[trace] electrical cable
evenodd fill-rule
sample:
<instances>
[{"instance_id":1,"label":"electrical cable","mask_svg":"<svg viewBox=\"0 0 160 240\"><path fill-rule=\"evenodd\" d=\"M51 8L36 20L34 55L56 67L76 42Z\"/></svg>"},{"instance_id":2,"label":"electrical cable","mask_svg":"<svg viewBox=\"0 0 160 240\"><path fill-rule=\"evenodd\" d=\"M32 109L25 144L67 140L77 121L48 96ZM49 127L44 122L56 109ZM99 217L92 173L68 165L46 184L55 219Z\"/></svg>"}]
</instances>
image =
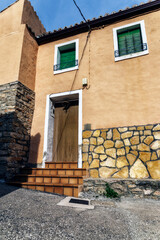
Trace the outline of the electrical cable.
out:
<instances>
[{"instance_id":1,"label":"electrical cable","mask_svg":"<svg viewBox=\"0 0 160 240\"><path fill-rule=\"evenodd\" d=\"M73 1L75 5L79 11L82 17L86 23L90 31L90 26L87 21L82 12L80 8L77 4L75 0L73 0Z\"/></svg>"},{"instance_id":2,"label":"electrical cable","mask_svg":"<svg viewBox=\"0 0 160 240\"><path fill-rule=\"evenodd\" d=\"M80 67L85 51L90 37L91 31L90 25L89 25L82 12L81 9L80 9L75 1L76 0L73 0L73 1L75 5L78 9L82 17L85 21L89 29L88 32L86 39L86 40L82 53L79 63L79 67ZM58 141L55 151L53 153L53 159L55 158L58 151L59 146L63 135L63 133L65 129L67 122L67 121L69 117L70 112L69 111L65 120L65 122L62 128L62 130L60 134L60 139L59 137ZM71 93L72 90L77 77L78 69L77 69L75 73L75 74L71 87L69 92Z\"/></svg>"}]
</instances>

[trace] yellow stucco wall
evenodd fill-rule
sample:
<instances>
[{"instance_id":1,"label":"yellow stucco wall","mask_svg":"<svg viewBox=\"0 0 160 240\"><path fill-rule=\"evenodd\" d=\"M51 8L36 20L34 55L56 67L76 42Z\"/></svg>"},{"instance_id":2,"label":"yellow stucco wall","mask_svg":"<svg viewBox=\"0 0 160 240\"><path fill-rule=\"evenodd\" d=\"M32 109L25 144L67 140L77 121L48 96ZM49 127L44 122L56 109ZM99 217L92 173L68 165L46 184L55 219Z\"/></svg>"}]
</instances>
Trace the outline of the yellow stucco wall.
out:
<instances>
[{"instance_id":1,"label":"yellow stucco wall","mask_svg":"<svg viewBox=\"0 0 160 240\"><path fill-rule=\"evenodd\" d=\"M90 83L90 89L83 89L83 126L87 123L91 123L92 129L118 127L126 126L151 124L159 122L160 116L160 94L160 73L159 69L160 57L159 53L160 49L159 39L160 33L160 12L156 12L147 14L143 16L137 17L104 27L104 28L92 31L84 56L78 71L73 90L82 88L82 78L87 77ZM69 91L70 90L76 71L53 75L54 55L54 49L56 44L63 43L75 39L79 39L79 60L85 44L87 33L83 33L78 35L39 46L37 61L36 86L35 84L36 99L34 117L32 125L32 136L30 158L30 162L42 163L45 119L46 98L47 94ZM113 28L135 22L145 20L145 25L149 51L149 55L139 57L122 61L115 62L114 58L113 35Z\"/></svg>"}]
</instances>

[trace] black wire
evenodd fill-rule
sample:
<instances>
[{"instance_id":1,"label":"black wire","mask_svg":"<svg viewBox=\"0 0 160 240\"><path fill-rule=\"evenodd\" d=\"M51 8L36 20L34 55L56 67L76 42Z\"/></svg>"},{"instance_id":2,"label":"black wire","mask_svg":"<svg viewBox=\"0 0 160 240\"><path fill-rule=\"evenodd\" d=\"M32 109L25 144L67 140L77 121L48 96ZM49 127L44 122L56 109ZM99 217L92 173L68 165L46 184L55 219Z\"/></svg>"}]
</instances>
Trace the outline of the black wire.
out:
<instances>
[{"instance_id":1,"label":"black wire","mask_svg":"<svg viewBox=\"0 0 160 240\"><path fill-rule=\"evenodd\" d=\"M86 23L90 31L90 25L88 23L81 10L77 4L75 0L73 0L73 1L75 5L79 11L82 17Z\"/></svg>"}]
</instances>

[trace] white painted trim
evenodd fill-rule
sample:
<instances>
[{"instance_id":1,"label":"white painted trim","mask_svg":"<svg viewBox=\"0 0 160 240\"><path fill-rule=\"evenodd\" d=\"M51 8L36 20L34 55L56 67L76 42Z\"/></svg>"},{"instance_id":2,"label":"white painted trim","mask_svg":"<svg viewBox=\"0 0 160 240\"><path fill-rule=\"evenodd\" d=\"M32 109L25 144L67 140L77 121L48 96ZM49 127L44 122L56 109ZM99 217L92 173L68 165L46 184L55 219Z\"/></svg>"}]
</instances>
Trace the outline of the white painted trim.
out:
<instances>
[{"instance_id":1,"label":"white painted trim","mask_svg":"<svg viewBox=\"0 0 160 240\"><path fill-rule=\"evenodd\" d=\"M46 101L46 106L45 121L44 135L44 139L43 152L42 168L45 168L45 164L47 155L48 141L48 134L49 118L49 112L50 106L49 108L50 103L49 105L50 100L50 96L48 95L47 94Z\"/></svg>"},{"instance_id":2,"label":"white painted trim","mask_svg":"<svg viewBox=\"0 0 160 240\"><path fill-rule=\"evenodd\" d=\"M78 66L74 66L76 67L68 68L61 70L54 71L54 75L66 72L71 71L78 69Z\"/></svg>"},{"instance_id":3,"label":"white painted trim","mask_svg":"<svg viewBox=\"0 0 160 240\"><path fill-rule=\"evenodd\" d=\"M72 44L73 43L75 43L76 59L77 60L79 60L79 39L77 39L63 43L55 45L55 49L54 60L54 65L57 65L58 63L58 54L59 50L57 50L61 47ZM71 71L78 69L78 66L76 66L74 67L68 68L56 71L54 71L55 76L57 74L58 74L66 72Z\"/></svg>"},{"instance_id":4,"label":"white painted trim","mask_svg":"<svg viewBox=\"0 0 160 240\"><path fill-rule=\"evenodd\" d=\"M47 159L48 154L46 154L48 150L48 146L49 136L48 131L49 131L48 127L49 128L50 108L51 100L58 97L67 96L75 94L78 94L79 98L78 113L78 168L82 168L82 89L80 90L71 91L67 92L64 92L53 94L47 96L46 110L45 123L44 140L44 145L43 152L44 157L43 158L43 162L42 166L45 167L45 163Z\"/></svg>"},{"instance_id":5,"label":"white painted trim","mask_svg":"<svg viewBox=\"0 0 160 240\"><path fill-rule=\"evenodd\" d=\"M131 58L142 56L148 54L149 54L147 39L146 35L145 26L144 20L143 20L129 24L121 26L122 27L113 28L113 33L114 47L114 51L118 50L118 42L117 31L123 29L131 27L136 25L140 25L142 37L142 43L147 43L147 50L135 53L122 56L118 57L115 57L115 60L116 62L119 61Z\"/></svg>"}]
</instances>

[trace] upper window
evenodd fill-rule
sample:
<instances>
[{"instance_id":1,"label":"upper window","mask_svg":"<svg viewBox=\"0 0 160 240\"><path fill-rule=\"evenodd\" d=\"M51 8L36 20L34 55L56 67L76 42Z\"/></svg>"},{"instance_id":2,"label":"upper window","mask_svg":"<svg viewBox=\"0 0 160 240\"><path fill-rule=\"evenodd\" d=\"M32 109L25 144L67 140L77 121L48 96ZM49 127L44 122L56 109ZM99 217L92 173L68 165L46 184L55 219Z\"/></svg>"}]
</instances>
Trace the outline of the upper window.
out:
<instances>
[{"instance_id":1,"label":"upper window","mask_svg":"<svg viewBox=\"0 0 160 240\"><path fill-rule=\"evenodd\" d=\"M113 30L114 40L114 45L115 61L123 60L126 59L139 56L144 55L149 53L147 44L147 40L145 30L144 21L140 21L135 23L126 25L118 28L114 28Z\"/></svg>"},{"instance_id":2,"label":"upper window","mask_svg":"<svg viewBox=\"0 0 160 240\"><path fill-rule=\"evenodd\" d=\"M71 71L77 69L78 69L78 46L79 42L78 39L73 41L72 41L61 44L55 45L55 49L54 66L54 74L56 74L64 72Z\"/></svg>"}]
</instances>

